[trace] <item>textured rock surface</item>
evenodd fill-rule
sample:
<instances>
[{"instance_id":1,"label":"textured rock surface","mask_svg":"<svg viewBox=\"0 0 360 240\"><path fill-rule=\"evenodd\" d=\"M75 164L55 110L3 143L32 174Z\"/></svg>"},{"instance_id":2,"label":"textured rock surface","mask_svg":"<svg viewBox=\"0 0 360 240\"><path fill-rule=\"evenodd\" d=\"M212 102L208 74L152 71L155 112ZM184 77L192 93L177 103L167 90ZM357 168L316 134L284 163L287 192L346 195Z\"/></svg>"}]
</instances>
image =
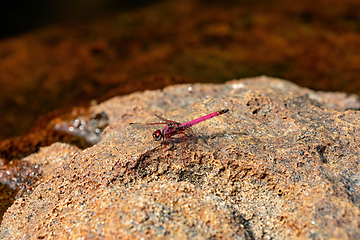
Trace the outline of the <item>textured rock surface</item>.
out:
<instances>
[{"instance_id":1,"label":"textured rock surface","mask_svg":"<svg viewBox=\"0 0 360 240\"><path fill-rule=\"evenodd\" d=\"M83 151L64 144L55 144L27 158L30 162L43 165L43 180L29 197L19 199L6 211L0 230L0 237L9 239L28 238L130 238L168 238L187 239L221 238L256 239L265 238L292 239L296 238L335 239L360 239L360 208L359 141L360 135L359 114L360 104L357 96L337 93L318 93L282 80L261 77L255 79L235 80L222 85L183 85L167 87L163 90L135 93L128 96L114 98L92 108L93 113L105 112L109 118L110 126L105 129L102 141L94 146ZM152 129L130 126L129 122L148 122L155 121L154 113L182 122L228 107L230 112L194 126L198 138L176 144L173 150L166 146L153 150L159 143L152 141Z\"/></svg>"}]
</instances>

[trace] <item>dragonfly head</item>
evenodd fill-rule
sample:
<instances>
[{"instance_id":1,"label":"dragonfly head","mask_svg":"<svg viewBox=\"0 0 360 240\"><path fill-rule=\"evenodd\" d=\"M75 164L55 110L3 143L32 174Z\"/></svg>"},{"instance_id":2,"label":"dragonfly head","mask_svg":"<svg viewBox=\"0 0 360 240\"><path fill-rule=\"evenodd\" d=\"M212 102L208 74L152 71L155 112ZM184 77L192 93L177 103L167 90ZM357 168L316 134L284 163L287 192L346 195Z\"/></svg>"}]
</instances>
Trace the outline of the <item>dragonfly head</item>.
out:
<instances>
[{"instance_id":1,"label":"dragonfly head","mask_svg":"<svg viewBox=\"0 0 360 240\"><path fill-rule=\"evenodd\" d=\"M162 140L164 136L163 135L162 133L159 129L157 130L153 133L153 138L157 141L158 141Z\"/></svg>"}]
</instances>

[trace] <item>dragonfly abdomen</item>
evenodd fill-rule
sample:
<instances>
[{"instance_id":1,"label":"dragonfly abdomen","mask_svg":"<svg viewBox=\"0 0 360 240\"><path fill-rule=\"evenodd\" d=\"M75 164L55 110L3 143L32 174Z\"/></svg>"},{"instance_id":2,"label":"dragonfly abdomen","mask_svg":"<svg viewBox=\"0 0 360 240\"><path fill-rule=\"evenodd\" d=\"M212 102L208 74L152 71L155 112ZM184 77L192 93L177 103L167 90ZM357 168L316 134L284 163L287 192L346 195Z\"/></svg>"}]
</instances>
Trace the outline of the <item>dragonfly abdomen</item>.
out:
<instances>
[{"instance_id":1,"label":"dragonfly abdomen","mask_svg":"<svg viewBox=\"0 0 360 240\"><path fill-rule=\"evenodd\" d=\"M185 129L194 125L201 122L212 118L220 115L225 113L229 111L229 109L225 109L218 111L207 115L193 120L182 124L179 126L182 127L184 129Z\"/></svg>"}]
</instances>

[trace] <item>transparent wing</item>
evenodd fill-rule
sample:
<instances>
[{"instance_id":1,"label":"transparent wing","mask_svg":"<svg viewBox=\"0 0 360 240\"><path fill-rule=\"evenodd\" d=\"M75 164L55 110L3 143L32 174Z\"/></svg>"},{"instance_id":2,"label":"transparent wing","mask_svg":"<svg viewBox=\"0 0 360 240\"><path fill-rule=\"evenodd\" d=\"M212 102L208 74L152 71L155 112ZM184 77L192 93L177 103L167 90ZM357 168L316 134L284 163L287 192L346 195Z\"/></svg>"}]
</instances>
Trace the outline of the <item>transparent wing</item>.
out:
<instances>
[{"instance_id":1,"label":"transparent wing","mask_svg":"<svg viewBox=\"0 0 360 240\"><path fill-rule=\"evenodd\" d=\"M167 122L168 123L172 122L173 123L179 123L179 124L181 123L171 120L167 119L159 115L155 114L156 117L162 120Z\"/></svg>"},{"instance_id":2,"label":"transparent wing","mask_svg":"<svg viewBox=\"0 0 360 240\"><path fill-rule=\"evenodd\" d=\"M140 126L149 125L155 125L164 124L168 124L168 122L153 123L140 123L136 122L138 123L130 123L130 125Z\"/></svg>"}]
</instances>

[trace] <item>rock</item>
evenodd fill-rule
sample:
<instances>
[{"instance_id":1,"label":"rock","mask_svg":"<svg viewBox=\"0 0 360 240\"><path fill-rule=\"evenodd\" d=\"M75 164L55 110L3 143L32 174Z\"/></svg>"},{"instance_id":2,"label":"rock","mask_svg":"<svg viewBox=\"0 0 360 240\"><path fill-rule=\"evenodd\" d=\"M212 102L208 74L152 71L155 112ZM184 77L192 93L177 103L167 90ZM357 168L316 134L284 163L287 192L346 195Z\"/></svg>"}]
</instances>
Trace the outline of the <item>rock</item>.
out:
<instances>
[{"instance_id":1,"label":"rock","mask_svg":"<svg viewBox=\"0 0 360 240\"><path fill-rule=\"evenodd\" d=\"M28 158L43 167L45 172L41 182L30 196L17 199L5 214L0 229L0 237L8 239L29 238L120 238L129 239L137 238L196 239L213 238L236 239L301 239L305 238L326 239L360 239L360 208L359 141L360 135L359 116L360 102L356 96L337 93L318 93L283 80L264 77L236 80L221 85L203 84L170 86L162 90L141 92L114 98L91 108L92 113L107 113L110 125L104 130L102 139L99 143L83 151L62 145L64 154L51 150L60 146L54 145L42 150L42 156ZM160 143L153 141L151 134L156 128L142 128L129 122L153 122L158 120L152 114L157 113L172 120L184 122L226 108L231 110L227 113L191 127L198 137L188 137L181 139L170 150L168 145L154 149ZM51 170L46 170L45 159L52 159Z\"/></svg>"},{"instance_id":2,"label":"rock","mask_svg":"<svg viewBox=\"0 0 360 240\"><path fill-rule=\"evenodd\" d=\"M47 179L51 176L57 167L61 167L62 165L66 164L69 159L75 156L80 153L81 149L77 147L68 144L62 143L55 143L48 147L44 147L40 148L39 152L31 155L22 160L25 161L32 165L41 165L41 170L42 178Z\"/></svg>"}]
</instances>

